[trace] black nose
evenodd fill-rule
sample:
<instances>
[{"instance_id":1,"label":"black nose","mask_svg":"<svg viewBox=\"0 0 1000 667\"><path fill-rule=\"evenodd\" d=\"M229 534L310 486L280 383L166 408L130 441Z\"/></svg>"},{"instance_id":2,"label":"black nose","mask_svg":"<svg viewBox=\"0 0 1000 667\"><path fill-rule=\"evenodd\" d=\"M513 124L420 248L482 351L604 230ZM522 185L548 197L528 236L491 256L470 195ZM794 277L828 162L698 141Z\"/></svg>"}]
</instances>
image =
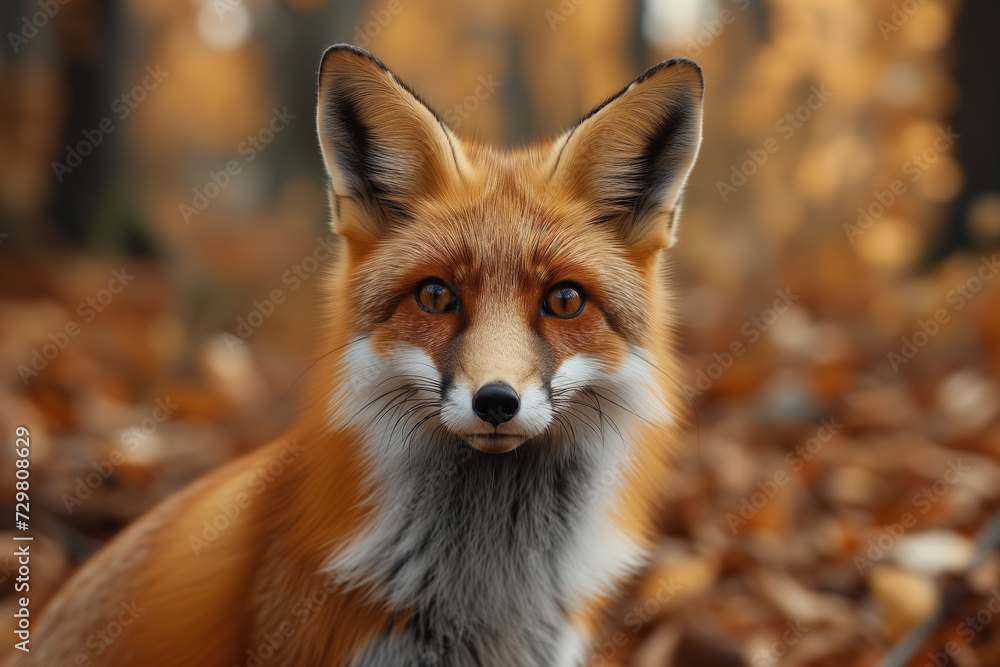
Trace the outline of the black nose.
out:
<instances>
[{"instance_id":1,"label":"black nose","mask_svg":"<svg viewBox=\"0 0 1000 667\"><path fill-rule=\"evenodd\" d=\"M483 420L495 426L508 421L514 417L519 408L519 397L512 387L502 383L490 383L480 388L473 397L473 410Z\"/></svg>"}]
</instances>

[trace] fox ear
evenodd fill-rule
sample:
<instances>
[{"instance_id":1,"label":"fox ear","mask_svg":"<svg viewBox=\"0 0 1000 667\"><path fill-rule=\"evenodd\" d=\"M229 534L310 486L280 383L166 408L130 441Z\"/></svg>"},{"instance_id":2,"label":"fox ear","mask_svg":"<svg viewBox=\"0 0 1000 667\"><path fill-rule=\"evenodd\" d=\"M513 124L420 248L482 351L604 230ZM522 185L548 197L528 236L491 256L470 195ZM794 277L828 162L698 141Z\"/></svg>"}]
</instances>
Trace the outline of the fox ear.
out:
<instances>
[{"instance_id":1,"label":"fox ear","mask_svg":"<svg viewBox=\"0 0 1000 667\"><path fill-rule=\"evenodd\" d=\"M616 225L625 242L634 248L656 250L673 245L681 192L697 155L701 140L704 81L699 65L692 60L679 58L660 63L643 74L623 90L596 108L554 144L551 156L555 183L592 205L596 222Z\"/></svg>"},{"instance_id":2,"label":"fox ear","mask_svg":"<svg viewBox=\"0 0 1000 667\"><path fill-rule=\"evenodd\" d=\"M371 241L379 238L393 227L413 218L414 204L421 196L431 196L451 188L459 178L460 147L456 139L435 114L381 62L366 51L350 45L335 45L326 50L320 66L317 123L322 152L331 178L334 230L347 238Z\"/></svg>"}]
</instances>

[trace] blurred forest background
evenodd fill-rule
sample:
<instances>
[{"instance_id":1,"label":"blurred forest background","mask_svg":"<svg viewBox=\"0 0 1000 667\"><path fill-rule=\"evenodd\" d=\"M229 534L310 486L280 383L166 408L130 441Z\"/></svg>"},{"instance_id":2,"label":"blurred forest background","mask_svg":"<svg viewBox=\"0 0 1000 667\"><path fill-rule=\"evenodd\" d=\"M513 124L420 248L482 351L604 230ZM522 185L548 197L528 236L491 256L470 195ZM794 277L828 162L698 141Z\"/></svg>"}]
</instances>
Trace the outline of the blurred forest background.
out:
<instances>
[{"instance_id":1,"label":"blurred forest background","mask_svg":"<svg viewBox=\"0 0 1000 667\"><path fill-rule=\"evenodd\" d=\"M315 74L324 45L347 40L374 52L437 109L459 133L510 146L550 137L659 59L684 55L700 61L706 77L704 144L689 185L675 262L693 423L676 475L663 481L662 538L652 566L612 614L591 666L1000 666L1000 523L1000 264L1000 5L990 0L371 0L3 0L0 23L0 432L27 424L32 434L33 605L37 611L79 563L138 515L204 472L281 434L295 416L298 377L312 362L318 271L329 245L323 167L314 135ZM0 570L0 636L11 638L14 567L5 547ZM0 460L3 513L13 515L13 452L6 446Z\"/></svg>"}]
</instances>

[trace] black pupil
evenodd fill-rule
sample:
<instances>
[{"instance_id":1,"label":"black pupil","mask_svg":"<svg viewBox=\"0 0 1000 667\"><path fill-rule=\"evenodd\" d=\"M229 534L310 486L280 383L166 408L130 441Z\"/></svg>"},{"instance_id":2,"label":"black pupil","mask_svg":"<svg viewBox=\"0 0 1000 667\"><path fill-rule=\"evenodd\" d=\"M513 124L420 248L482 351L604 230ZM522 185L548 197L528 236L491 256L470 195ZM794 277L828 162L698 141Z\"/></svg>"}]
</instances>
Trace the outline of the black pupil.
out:
<instances>
[{"instance_id":1,"label":"black pupil","mask_svg":"<svg viewBox=\"0 0 1000 667\"><path fill-rule=\"evenodd\" d=\"M561 305L561 313L566 314L568 311L568 302L576 298L577 296L576 290L568 287L563 287L555 291L553 295L554 299L559 301Z\"/></svg>"},{"instance_id":2,"label":"black pupil","mask_svg":"<svg viewBox=\"0 0 1000 667\"><path fill-rule=\"evenodd\" d=\"M445 286L438 284L430 284L425 287L425 292L429 298L428 308L434 310L442 310L447 306L448 302L447 296L449 291Z\"/></svg>"}]
</instances>

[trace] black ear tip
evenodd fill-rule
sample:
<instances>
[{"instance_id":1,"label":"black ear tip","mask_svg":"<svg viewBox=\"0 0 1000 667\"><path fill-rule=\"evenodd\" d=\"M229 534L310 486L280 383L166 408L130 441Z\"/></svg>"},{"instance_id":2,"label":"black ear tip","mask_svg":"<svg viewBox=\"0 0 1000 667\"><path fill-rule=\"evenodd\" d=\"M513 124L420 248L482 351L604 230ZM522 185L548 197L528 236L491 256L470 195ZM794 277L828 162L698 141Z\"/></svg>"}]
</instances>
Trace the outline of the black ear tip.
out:
<instances>
[{"instance_id":1,"label":"black ear tip","mask_svg":"<svg viewBox=\"0 0 1000 667\"><path fill-rule=\"evenodd\" d=\"M696 72L700 80L704 83L704 76L702 68L698 62L690 58L684 57L678 57L665 61L668 67L679 66L689 68Z\"/></svg>"},{"instance_id":2,"label":"black ear tip","mask_svg":"<svg viewBox=\"0 0 1000 667\"><path fill-rule=\"evenodd\" d=\"M346 43L338 43L330 46L326 48L321 58L320 63L318 77L322 78L323 74L329 69L337 58L349 53L348 57L354 56L362 58L375 65L379 68L385 71L389 71L387 67L376 57L366 50L352 44Z\"/></svg>"},{"instance_id":3,"label":"black ear tip","mask_svg":"<svg viewBox=\"0 0 1000 667\"><path fill-rule=\"evenodd\" d=\"M700 91L703 97L705 85L704 74L702 68L698 62L692 59L685 57L678 57L663 61L652 67L642 74L636 81L636 84L650 77L663 70L671 69L675 68L689 72L692 79L696 80Z\"/></svg>"}]
</instances>

